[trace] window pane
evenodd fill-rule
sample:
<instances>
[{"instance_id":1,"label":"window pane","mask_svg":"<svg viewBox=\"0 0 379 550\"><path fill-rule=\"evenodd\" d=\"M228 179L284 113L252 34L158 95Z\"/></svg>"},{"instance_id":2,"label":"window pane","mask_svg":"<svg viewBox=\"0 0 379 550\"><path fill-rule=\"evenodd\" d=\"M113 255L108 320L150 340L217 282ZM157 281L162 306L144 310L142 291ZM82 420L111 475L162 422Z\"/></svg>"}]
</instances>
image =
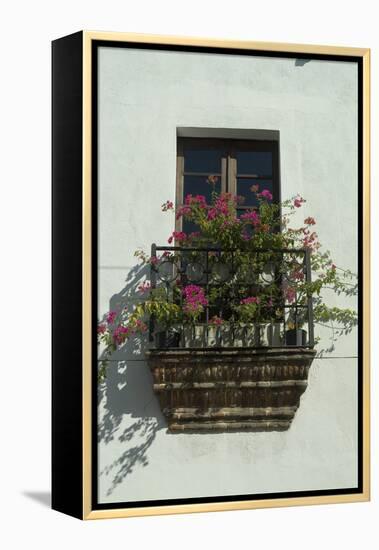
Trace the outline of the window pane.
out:
<instances>
[{"instance_id":1,"label":"window pane","mask_svg":"<svg viewBox=\"0 0 379 550\"><path fill-rule=\"evenodd\" d=\"M218 150L211 149L209 150L186 150L184 153L184 170L185 172L216 173L221 173L221 165L222 151Z\"/></svg>"},{"instance_id":2,"label":"window pane","mask_svg":"<svg viewBox=\"0 0 379 550\"><path fill-rule=\"evenodd\" d=\"M240 203L244 206L258 206L258 201L255 193L250 189L254 185L259 185L258 192L260 192L266 189L273 193L273 185L272 180L259 180L251 178L237 178L237 195L244 197L244 202Z\"/></svg>"},{"instance_id":3,"label":"window pane","mask_svg":"<svg viewBox=\"0 0 379 550\"><path fill-rule=\"evenodd\" d=\"M185 201L185 197L189 194L196 195L205 195L208 204L210 203L212 191L217 191L215 192L220 193L221 189L221 179L219 176L217 182L213 185L208 182L207 177L203 176L184 176L183 198L183 202Z\"/></svg>"},{"instance_id":4,"label":"window pane","mask_svg":"<svg viewBox=\"0 0 379 550\"><path fill-rule=\"evenodd\" d=\"M192 221L183 219L183 222L182 231L188 234L195 232L199 232L200 230L198 225L193 222Z\"/></svg>"},{"instance_id":5,"label":"window pane","mask_svg":"<svg viewBox=\"0 0 379 550\"><path fill-rule=\"evenodd\" d=\"M248 174L262 176L272 176L272 152L262 152L245 151L236 153L237 167L237 174Z\"/></svg>"}]
</instances>

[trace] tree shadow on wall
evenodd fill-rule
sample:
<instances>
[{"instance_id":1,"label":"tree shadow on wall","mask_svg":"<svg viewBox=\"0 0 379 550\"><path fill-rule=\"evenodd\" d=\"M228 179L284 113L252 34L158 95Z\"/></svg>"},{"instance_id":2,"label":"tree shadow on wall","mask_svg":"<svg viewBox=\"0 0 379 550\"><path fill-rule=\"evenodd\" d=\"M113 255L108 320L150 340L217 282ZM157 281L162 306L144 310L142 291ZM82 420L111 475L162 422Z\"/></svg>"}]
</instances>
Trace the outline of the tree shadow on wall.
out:
<instances>
[{"instance_id":1,"label":"tree shadow on wall","mask_svg":"<svg viewBox=\"0 0 379 550\"><path fill-rule=\"evenodd\" d=\"M115 488L124 481L126 477L133 472L136 467L149 465L148 451L156 437L157 431L166 427L157 399L153 392L152 377L144 358L145 351L148 347L148 337L144 336L126 341L125 345L110 357L105 381L98 385L98 443L105 444L116 442L121 451L115 460L104 468L98 475L111 476L111 483L106 495L111 495ZM124 288L110 299L109 311L125 307L131 308L142 299L137 288L148 273L148 268L144 266L136 266L129 272Z\"/></svg>"}]
</instances>

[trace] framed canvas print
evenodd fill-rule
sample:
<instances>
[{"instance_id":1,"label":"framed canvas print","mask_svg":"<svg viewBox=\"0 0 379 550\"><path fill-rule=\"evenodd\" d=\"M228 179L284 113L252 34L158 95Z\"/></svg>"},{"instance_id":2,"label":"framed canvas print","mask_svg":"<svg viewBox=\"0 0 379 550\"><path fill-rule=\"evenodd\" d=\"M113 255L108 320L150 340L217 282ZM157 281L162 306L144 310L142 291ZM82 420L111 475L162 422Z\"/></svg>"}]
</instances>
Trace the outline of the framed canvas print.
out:
<instances>
[{"instance_id":1,"label":"framed canvas print","mask_svg":"<svg viewBox=\"0 0 379 550\"><path fill-rule=\"evenodd\" d=\"M85 31L53 41L53 509L84 519L360 501L369 500L369 49L230 41Z\"/></svg>"}]
</instances>

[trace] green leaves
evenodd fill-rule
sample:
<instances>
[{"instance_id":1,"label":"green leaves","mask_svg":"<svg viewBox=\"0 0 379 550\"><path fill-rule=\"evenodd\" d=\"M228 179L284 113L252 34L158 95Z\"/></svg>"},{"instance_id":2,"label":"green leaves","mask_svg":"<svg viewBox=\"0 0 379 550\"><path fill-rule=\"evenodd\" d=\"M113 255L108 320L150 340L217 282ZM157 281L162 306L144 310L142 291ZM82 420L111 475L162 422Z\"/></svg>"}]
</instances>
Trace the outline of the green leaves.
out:
<instances>
[{"instance_id":1,"label":"green leaves","mask_svg":"<svg viewBox=\"0 0 379 550\"><path fill-rule=\"evenodd\" d=\"M227 193L218 194L213 189L211 204L207 204L204 195L187 196L184 204L177 213L177 219L183 218L196 224L200 231L187 235L182 232L170 236L169 242L183 243L181 250L166 251L161 255L150 257L142 249L135 251L135 257L159 273L159 267L167 261L173 262L173 273L185 272L188 265L197 263L207 266L198 283L203 294L200 300L188 300L181 285L198 284L188 274L179 276L177 281L151 289L148 295L141 298L131 311L122 312L117 318L117 329L104 322L98 329L98 341L105 346L104 358L99 367L100 378L105 375L107 358L124 344L125 340L140 333L150 317L159 325L167 328L181 323L203 321L205 317L204 310L208 307L207 315L222 315L222 321L233 323L250 323L283 322L285 317L290 321L293 310L297 327L307 322L307 307L299 308L303 313L297 311L296 305L307 306L311 296L314 307L314 321L346 334L357 324L357 314L353 309L328 306L324 301L324 290L332 291L337 296L354 297L357 293L357 276L353 272L334 265L330 252L321 250L317 234L312 230L316 220L308 216L304 221L304 225L289 227L294 215L305 201L298 195L279 204L273 202L270 190L254 190L258 206L244 209L237 197ZM212 268L218 263L230 267L230 276L212 281ZM205 259L204 252L187 250L192 246L199 248L215 247ZM311 273L306 274L306 265L305 259L310 257ZM172 202L166 201L164 210L172 209ZM271 279L267 269L269 265L273 266ZM308 254L297 253L298 248Z\"/></svg>"}]
</instances>

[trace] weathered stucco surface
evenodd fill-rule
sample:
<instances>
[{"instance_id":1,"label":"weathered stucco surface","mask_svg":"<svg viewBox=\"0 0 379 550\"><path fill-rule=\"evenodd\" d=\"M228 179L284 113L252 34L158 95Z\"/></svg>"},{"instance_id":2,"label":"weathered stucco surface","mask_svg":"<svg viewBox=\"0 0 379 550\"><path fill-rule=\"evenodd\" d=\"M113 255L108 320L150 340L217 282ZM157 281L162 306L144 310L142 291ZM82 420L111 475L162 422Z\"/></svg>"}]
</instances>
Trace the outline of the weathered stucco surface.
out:
<instances>
[{"instance_id":1,"label":"weathered stucco surface","mask_svg":"<svg viewBox=\"0 0 379 550\"><path fill-rule=\"evenodd\" d=\"M175 196L177 128L213 128L221 138L229 129L274 130L280 132L280 162L282 198L299 193L307 199L306 205L297 214L300 221L309 214L317 219L317 231L325 249L331 249L336 265L357 271L357 69L353 63L313 61L300 65L295 60L102 48L99 59L99 317L119 303L133 303L138 295L135 288L146 273L138 267L133 253L139 246L148 251L152 242L164 244L173 228L173 217L160 211L160 204ZM135 342L113 357L106 382L100 390L99 423L99 502L109 502L351 487L357 484L357 356L356 333L339 338L333 351L314 361L311 368L309 385L289 431L265 433L169 434L152 390L151 377L143 356L143 342ZM329 348L330 331L316 325L316 334L322 337L318 350ZM354 306L355 301L327 295L328 304Z\"/></svg>"}]
</instances>

